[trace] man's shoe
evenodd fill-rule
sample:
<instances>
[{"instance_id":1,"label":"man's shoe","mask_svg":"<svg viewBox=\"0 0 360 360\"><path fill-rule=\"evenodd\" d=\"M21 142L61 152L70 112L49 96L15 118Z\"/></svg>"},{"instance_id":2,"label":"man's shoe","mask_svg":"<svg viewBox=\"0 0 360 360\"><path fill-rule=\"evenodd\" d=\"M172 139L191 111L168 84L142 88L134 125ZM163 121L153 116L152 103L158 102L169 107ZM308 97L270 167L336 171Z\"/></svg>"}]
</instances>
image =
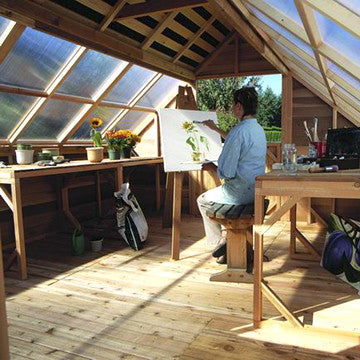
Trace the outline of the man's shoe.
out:
<instances>
[{"instance_id":1,"label":"man's shoe","mask_svg":"<svg viewBox=\"0 0 360 360\"><path fill-rule=\"evenodd\" d=\"M226 255L226 254L219 257L218 258L216 261L218 264L227 264L227 260Z\"/></svg>"},{"instance_id":2,"label":"man's shoe","mask_svg":"<svg viewBox=\"0 0 360 360\"><path fill-rule=\"evenodd\" d=\"M226 239L223 240L223 241L218 244L215 248L212 253L212 256L218 258L226 254Z\"/></svg>"}]
</instances>

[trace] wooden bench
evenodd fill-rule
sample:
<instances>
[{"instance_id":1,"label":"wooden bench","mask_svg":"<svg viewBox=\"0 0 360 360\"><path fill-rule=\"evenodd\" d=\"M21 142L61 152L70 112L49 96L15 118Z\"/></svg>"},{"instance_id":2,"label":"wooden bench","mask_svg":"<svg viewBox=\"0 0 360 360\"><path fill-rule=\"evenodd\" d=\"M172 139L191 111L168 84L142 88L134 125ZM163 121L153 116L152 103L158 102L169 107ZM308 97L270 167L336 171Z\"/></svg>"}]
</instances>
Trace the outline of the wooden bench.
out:
<instances>
[{"instance_id":1,"label":"wooden bench","mask_svg":"<svg viewBox=\"0 0 360 360\"><path fill-rule=\"evenodd\" d=\"M218 273L214 274L210 277L210 281L243 282L253 282L252 270L253 254L253 234L254 212L254 204L242 205L231 205L214 203L206 213L209 217L225 227L227 232L226 239L227 245L227 269ZM269 201L265 199L265 213L268 206Z\"/></svg>"}]
</instances>

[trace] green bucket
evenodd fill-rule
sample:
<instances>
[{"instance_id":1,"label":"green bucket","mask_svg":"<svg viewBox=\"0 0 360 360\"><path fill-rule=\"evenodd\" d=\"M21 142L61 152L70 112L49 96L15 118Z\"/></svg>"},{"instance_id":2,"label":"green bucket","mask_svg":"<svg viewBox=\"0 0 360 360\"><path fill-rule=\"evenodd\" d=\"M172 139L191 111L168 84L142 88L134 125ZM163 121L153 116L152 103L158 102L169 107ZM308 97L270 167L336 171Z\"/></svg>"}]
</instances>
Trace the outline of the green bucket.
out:
<instances>
[{"instance_id":1,"label":"green bucket","mask_svg":"<svg viewBox=\"0 0 360 360\"><path fill-rule=\"evenodd\" d=\"M84 253L85 249L85 241L83 232L81 230L75 229L73 234L72 237L72 245L71 243L72 251L73 255L81 255Z\"/></svg>"}]
</instances>

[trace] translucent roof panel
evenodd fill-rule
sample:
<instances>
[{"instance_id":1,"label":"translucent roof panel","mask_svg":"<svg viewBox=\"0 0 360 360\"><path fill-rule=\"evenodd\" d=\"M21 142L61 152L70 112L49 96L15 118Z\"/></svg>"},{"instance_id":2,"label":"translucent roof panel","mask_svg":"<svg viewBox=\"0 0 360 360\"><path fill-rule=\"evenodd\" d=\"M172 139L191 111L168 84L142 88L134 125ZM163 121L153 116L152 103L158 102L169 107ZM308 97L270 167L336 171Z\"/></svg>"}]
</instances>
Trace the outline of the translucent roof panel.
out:
<instances>
[{"instance_id":1,"label":"translucent roof panel","mask_svg":"<svg viewBox=\"0 0 360 360\"><path fill-rule=\"evenodd\" d=\"M0 93L0 138L7 138L12 130L16 125L24 116L28 111L37 98L29 96L18 95L9 93L9 94L4 93Z\"/></svg>"},{"instance_id":2,"label":"translucent roof panel","mask_svg":"<svg viewBox=\"0 0 360 360\"><path fill-rule=\"evenodd\" d=\"M76 45L27 27L24 32L4 61L0 64L0 83L26 87L44 90L55 76L62 66L72 53L76 47Z\"/></svg>"},{"instance_id":3,"label":"translucent roof panel","mask_svg":"<svg viewBox=\"0 0 360 360\"><path fill-rule=\"evenodd\" d=\"M293 0L266 0L266 4L267 3L276 9L280 11L297 23L303 27L302 22L295 4Z\"/></svg>"},{"instance_id":4,"label":"translucent roof panel","mask_svg":"<svg viewBox=\"0 0 360 360\"><path fill-rule=\"evenodd\" d=\"M0 38L1 40L1 36L4 31L10 23L11 21L5 18L1 17L0 18Z\"/></svg>"},{"instance_id":5,"label":"translucent roof panel","mask_svg":"<svg viewBox=\"0 0 360 360\"><path fill-rule=\"evenodd\" d=\"M279 48L281 48L282 52L286 55L285 56L289 54L290 55L297 59L300 62L306 67L310 70L315 73L320 77L322 77L322 76L320 72L317 68L315 68L302 58L290 50L281 43L280 42L275 40L276 43Z\"/></svg>"},{"instance_id":6,"label":"translucent roof panel","mask_svg":"<svg viewBox=\"0 0 360 360\"><path fill-rule=\"evenodd\" d=\"M116 126L116 130L125 129L129 129L133 130L134 129L138 126L148 117L152 115L152 114L147 113L139 111L129 111L124 117ZM154 118L157 115L153 114Z\"/></svg>"},{"instance_id":7,"label":"translucent roof panel","mask_svg":"<svg viewBox=\"0 0 360 360\"><path fill-rule=\"evenodd\" d=\"M360 40L356 38L332 21L318 12L314 11L316 15L316 19L320 33L322 37L323 41L333 48L338 52L349 58L349 60L355 63L360 63Z\"/></svg>"},{"instance_id":8,"label":"translucent roof panel","mask_svg":"<svg viewBox=\"0 0 360 360\"><path fill-rule=\"evenodd\" d=\"M123 67L128 63L109 56L92 50L89 50L78 63L69 76L64 82L59 89L58 92L90 98L94 96L96 92L116 68Z\"/></svg>"},{"instance_id":9,"label":"translucent roof panel","mask_svg":"<svg viewBox=\"0 0 360 360\"><path fill-rule=\"evenodd\" d=\"M51 100L46 103L39 115L31 122L29 126L21 136L21 138L28 139L50 139L55 140L57 136L63 129L76 115L82 108L83 104L73 103L56 100Z\"/></svg>"},{"instance_id":10,"label":"translucent roof panel","mask_svg":"<svg viewBox=\"0 0 360 360\"><path fill-rule=\"evenodd\" d=\"M122 79L120 79L113 89L107 96L105 100L124 104L128 104L133 97L156 75L156 72L134 65L130 69Z\"/></svg>"},{"instance_id":11,"label":"translucent roof panel","mask_svg":"<svg viewBox=\"0 0 360 360\"><path fill-rule=\"evenodd\" d=\"M103 122L103 124L102 129L117 116L123 109L114 108L106 107L97 107L91 114L84 122L71 138L73 140L90 140L90 134L89 136L90 130L89 122L93 117L97 117L100 118Z\"/></svg>"},{"instance_id":12,"label":"translucent roof panel","mask_svg":"<svg viewBox=\"0 0 360 360\"><path fill-rule=\"evenodd\" d=\"M335 87L339 96L339 92L340 93L343 95L341 96L345 101L348 99L352 101L354 106L355 106L358 111L360 110L360 100L359 100L342 87L338 85L335 86Z\"/></svg>"},{"instance_id":13,"label":"translucent roof panel","mask_svg":"<svg viewBox=\"0 0 360 360\"><path fill-rule=\"evenodd\" d=\"M327 60L327 64L329 69L335 73L350 85L355 88L360 90L360 81L356 78L351 75L347 72L329 60Z\"/></svg>"},{"instance_id":14,"label":"translucent roof panel","mask_svg":"<svg viewBox=\"0 0 360 360\"><path fill-rule=\"evenodd\" d=\"M292 42L293 44L297 46L309 55L314 56L314 53L311 47L306 43L286 29L271 19L263 13L252 6L250 4L249 7L250 9L256 17L265 24L267 25L280 35Z\"/></svg>"},{"instance_id":15,"label":"translucent roof panel","mask_svg":"<svg viewBox=\"0 0 360 360\"><path fill-rule=\"evenodd\" d=\"M358 0L337 0L337 1L346 7L350 10L359 15L360 15L360 1Z\"/></svg>"},{"instance_id":16,"label":"translucent roof panel","mask_svg":"<svg viewBox=\"0 0 360 360\"><path fill-rule=\"evenodd\" d=\"M159 106L164 97L168 96L170 92L175 91L181 83L181 81L167 76L162 76L156 83L140 100L136 105L147 107L155 108Z\"/></svg>"}]
</instances>

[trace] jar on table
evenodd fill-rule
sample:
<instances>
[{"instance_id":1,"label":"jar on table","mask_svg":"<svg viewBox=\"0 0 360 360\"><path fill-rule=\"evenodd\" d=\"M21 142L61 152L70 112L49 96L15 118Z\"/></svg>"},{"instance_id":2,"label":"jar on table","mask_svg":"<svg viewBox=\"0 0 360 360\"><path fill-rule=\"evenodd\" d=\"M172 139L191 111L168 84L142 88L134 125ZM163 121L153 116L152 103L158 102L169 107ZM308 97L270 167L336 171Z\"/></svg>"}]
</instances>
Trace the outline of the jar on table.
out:
<instances>
[{"instance_id":1,"label":"jar on table","mask_svg":"<svg viewBox=\"0 0 360 360\"><path fill-rule=\"evenodd\" d=\"M289 173L295 173L297 170L297 152L295 144L291 143L292 144L284 144L282 150L282 155L283 171Z\"/></svg>"}]
</instances>

